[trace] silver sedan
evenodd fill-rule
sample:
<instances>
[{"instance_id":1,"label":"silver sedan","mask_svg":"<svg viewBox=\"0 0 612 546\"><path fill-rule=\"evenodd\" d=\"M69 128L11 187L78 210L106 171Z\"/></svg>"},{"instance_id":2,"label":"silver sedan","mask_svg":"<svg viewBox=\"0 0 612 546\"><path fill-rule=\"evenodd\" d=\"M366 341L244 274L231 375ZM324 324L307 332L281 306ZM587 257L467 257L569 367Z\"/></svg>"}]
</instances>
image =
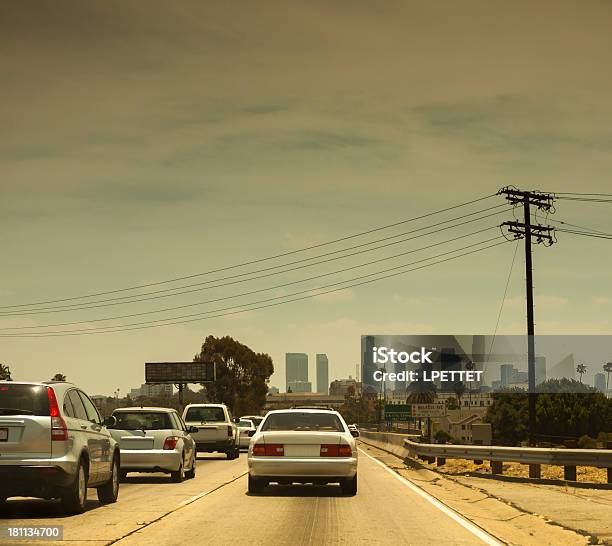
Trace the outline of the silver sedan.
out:
<instances>
[{"instance_id":1,"label":"silver sedan","mask_svg":"<svg viewBox=\"0 0 612 546\"><path fill-rule=\"evenodd\" d=\"M109 419L108 428L115 440L120 444L120 475L124 479L128 472L161 472L170 473L172 481L179 482L195 476L197 455L194 441L190 435L191 430L187 428L175 409L150 407L140 408L117 408Z\"/></svg>"}]
</instances>

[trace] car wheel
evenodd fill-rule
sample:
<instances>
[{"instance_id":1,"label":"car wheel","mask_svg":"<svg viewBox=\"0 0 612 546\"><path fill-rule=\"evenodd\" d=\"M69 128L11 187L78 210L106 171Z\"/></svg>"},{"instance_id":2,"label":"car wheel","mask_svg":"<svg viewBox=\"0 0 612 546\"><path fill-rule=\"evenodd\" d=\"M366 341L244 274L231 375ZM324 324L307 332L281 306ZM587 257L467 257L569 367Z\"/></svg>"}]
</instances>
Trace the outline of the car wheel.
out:
<instances>
[{"instance_id":1,"label":"car wheel","mask_svg":"<svg viewBox=\"0 0 612 546\"><path fill-rule=\"evenodd\" d=\"M240 454L240 448L237 446L234 451L234 458L239 458Z\"/></svg>"},{"instance_id":2,"label":"car wheel","mask_svg":"<svg viewBox=\"0 0 612 546\"><path fill-rule=\"evenodd\" d=\"M74 482L69 487L64 493L61 498L65 510L70 513L77 514L81 513L84 511L87 499L87 484L88 478L86 468L83 459L80 459L78 464Z\"/></svg>"},{"instance_id":3,"label":"car wheel","mask_svg":"<svg viewBox=\"0 0 612 546\"><path fill-rule=\"evenodd\" d=\"M248 478L248 494L258 494L262 493L265 486L265 482L259 479L252 477L249 473Z\"/></svg>"},{"instance_id":4,"label":"car wheel","mask_svg":"<svg viewBox=\"0 0 612 546\"><path fill-rule=\"evenodd\" d=\"M345 479L341 482L341 486L343 494L354 496L357 492L357 473L352 479Z\"/></svg>"},{"instance_id":5,"label":"car wheel","mask_svg":"<svg viewBox=\"0 0 612 546\"><path fill-rule=\"evenodd\" d=\"M185 477L185 473L184 468L182 462L181 463L179 469L175 472L171 472L171 481L175 483L180 483L184 481Z\"/></svg>"},{"instance_id":6,"label":"car wheel","mask_svg":"<svg viewBox=\"0 0 612 546\"><path fill-rule=\"evenodd\" d=\"M120 474L118 457L115 456L112 463L110 480L105 484L97 488L98 498L102 504L109 504L117 501L119 490L119 480Z\"/></svg>"},{"instance_id":7,"label":"car wheel","mask_svg":"<svg viewBox=\"0 0 612 546\"><path fill-rule=\"evenodd\" d=\"M120 481L125 481L127 477L128 471L124 470L119 470L119 477Z\"/></svg>"},{"instance_id":8,"label":"car wheel","mask_svg":"<svg viewBox=\"0 0 612 546\"><path fill-rule=\"evenodd\" d=\"M190 470L185 472L185 474L186 478L190 479L195 478L196 472L196 466L197 456L194 452L191 469Z\"/></svg>"},{"instance_id":9,"label":"car wheel","mask_svg":"<svg viewBox=\"0 0 612 546\"><path fill-rule=\"evenodd\" d=\"M232 460L235 458L235 454L233 449L231 450L229 450L226 452L227 460Z\"/></svg>"}]
</instances>

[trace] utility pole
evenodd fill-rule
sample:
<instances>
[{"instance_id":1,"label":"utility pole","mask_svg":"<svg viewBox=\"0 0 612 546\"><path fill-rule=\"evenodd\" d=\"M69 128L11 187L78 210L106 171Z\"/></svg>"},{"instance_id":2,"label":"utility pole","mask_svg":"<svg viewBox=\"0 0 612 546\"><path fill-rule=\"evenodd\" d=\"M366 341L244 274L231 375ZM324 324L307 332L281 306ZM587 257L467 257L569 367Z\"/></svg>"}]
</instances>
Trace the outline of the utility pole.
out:
<instances>
[{"instance_id":1,"label":"utility pole","mask_svg":"<svg viewBox=\"0 0 612 546\"><path fill-rule=\"evenodd\" d=\"M536 409L537 397L535 379L535 354L533 294L532 238L535 238L536 243L550 246L556 242L554 236L554 228L539 224L531 224L531 205L542 211L548 213L554 212L554 195L535 191L521 191L515 188L506 187L499 190L498 195L504 195L508 201L516 207L523 207L523 222L515 221L509 221L501 224L502 230L505 226L514 239L525 238L526 293L528 350L528 390L529 418L529 446L536 446ZM535 465L530 465L530 474L536 473Z\"/></svg>"}]
</instances>

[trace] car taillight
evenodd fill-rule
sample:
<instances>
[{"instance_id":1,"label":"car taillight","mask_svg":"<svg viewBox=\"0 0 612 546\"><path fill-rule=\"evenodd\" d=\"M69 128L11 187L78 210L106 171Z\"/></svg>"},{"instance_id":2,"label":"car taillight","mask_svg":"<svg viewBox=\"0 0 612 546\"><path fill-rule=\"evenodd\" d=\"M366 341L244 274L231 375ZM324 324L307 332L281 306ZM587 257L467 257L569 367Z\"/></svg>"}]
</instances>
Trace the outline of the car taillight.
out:
<instances>
[{"instance_id":1,"label":"car taillight","mask_svg":"<svg viewBox=\"0 0 612 546\"><path fill-rule=\"evenodd\" d=\"M338 456L341 457L350 457L353 455L351 446L347 445L339 445L338 450Z\"/></svg>"},{"instance_id":2,"label":"car taillight","mask_svg":"<svg viewBox=\"0 0 612 546\"><path fill-rule=\"evenodd\" d=\"M349 445L327 444L322 444L320 448L320 457L348 457L352 456L352 450Z\"/></svg>"},{"instance_id":3,"label":"car taillight","mask_svg":"<svg viewBox=\"0 0 612 546\"><path fill-rule=\"evenodd\" d=\"M253 447L253 452L252 452L254 456L265 456L265 445L263 444L255 444Z\"/></svg>"},{"instance_id":4,"label":"car taillight","mask_svg":"<svg viewBox=\"0 0 612 546\"><path fill-rule=\"evenodd\" d=\"M229 437L233 436L233 431L231 426L227 426L227 436Z\"/></svg>"},{"instance_id":5,"label":"car taillight","mask_svg":"<svg viewBox=\"0 0 612 546\"><path fill-rule=\"evenodd\" d=\"M284 444L255 444L253 447L253 456L284 456Z\"/></svg>"},{"instance_id":6,"label":"car taillight","mask_svg":"<svg viewBox=\"0 0 612 546\"><path fill-rule=\"evenodd\" d=\"M265 455L268 456L284 456L284 445L280 444L266 444L265 447Z\"/></svg>"},{"instance_id":7,"label":"car taillight","mask_svg":"<svg viewBox=\"0 0 612 546\"><path fill-rule=\"evenodd\" d=\"M333 457L338 456L338 445L336 444L325 444L320 446L320 456L323 457Z\"/></svg>"},{"instance_id":8,"label":"car taillight","mask_svg":"<svg viewBox=\"0 0 612 546\"><path fill-rule=\"evenodd\" d=\"M176 447L177 443L179 439L177 436L170 436L165 439L163 447L163 450L174 450Z\"/></svg>"},{"instance_id":9,"label":"car taillight","mask_svg":"<svg viewBox=\"0 0 612 546\"><path fill-rule=\"evenodd\" d=\"M52 441L63 441L68 440L68 432L66 424L60 413L59 407L56 396L53 389L51 387L47 387L48 400L51 419L51 437Z\"/></svg>"}]
</instances>

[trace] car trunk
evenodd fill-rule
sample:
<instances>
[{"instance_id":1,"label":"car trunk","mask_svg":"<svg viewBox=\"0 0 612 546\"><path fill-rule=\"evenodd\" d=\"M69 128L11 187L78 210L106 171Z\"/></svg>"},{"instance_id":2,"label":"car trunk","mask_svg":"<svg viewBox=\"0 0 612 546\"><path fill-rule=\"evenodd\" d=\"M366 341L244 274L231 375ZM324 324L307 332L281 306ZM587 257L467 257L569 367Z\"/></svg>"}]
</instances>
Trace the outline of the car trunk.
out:
<instances>
[{"instance_id":1,"label":"car trunk","mask_svg":"<svg viewBox=\"0 0 612 546\"><path fill-rule=\"evenodd\" d=\"M320 457L321 445L330 445L347 444L340 433L332 432L318 432L314 433L307 431L290 431L286 432L274 431L262 433L264 444L282 444L284 447L284 457Z\"/></svg>"},{"instance_id":2,"label":"car trunk","mask_svg":"<svg viewBox=\"0 0 612 546\"><path fill-rule=\"evenodd\" d=\"M20 459L47 459L52 457L51 426L51 421L47 391L47 387L42 386L16 383L11 384L3 383L0 387L0 461Z\"/></svg>"},{"instance_id":3,"label":"car trunk","mask_svg":"<svg viewBox=\"0 0 612 546\"><path fill-rule=\"evenodd\" d=\"M226 422L217 424L209 423L204 424L189 422L187 426L195 426L198 428L198 432L191 433L192 438L197 442L215 442L224 440L231 436L228 432L228 427L231 428Z\"/></svg>"},{"instance_id":4,"label":"car trunk","mask_svg":"<svg viewBox=\"0 0 612 546\"><path fill-rule=\"evenodd\" d=\"M164 442L166 437L173 436L171 431L164 432L159 430L127 430L111 429L110 431L112 436L118 443L121 450L144 450L163 449Z\"/></svg>"}]
</instances>

